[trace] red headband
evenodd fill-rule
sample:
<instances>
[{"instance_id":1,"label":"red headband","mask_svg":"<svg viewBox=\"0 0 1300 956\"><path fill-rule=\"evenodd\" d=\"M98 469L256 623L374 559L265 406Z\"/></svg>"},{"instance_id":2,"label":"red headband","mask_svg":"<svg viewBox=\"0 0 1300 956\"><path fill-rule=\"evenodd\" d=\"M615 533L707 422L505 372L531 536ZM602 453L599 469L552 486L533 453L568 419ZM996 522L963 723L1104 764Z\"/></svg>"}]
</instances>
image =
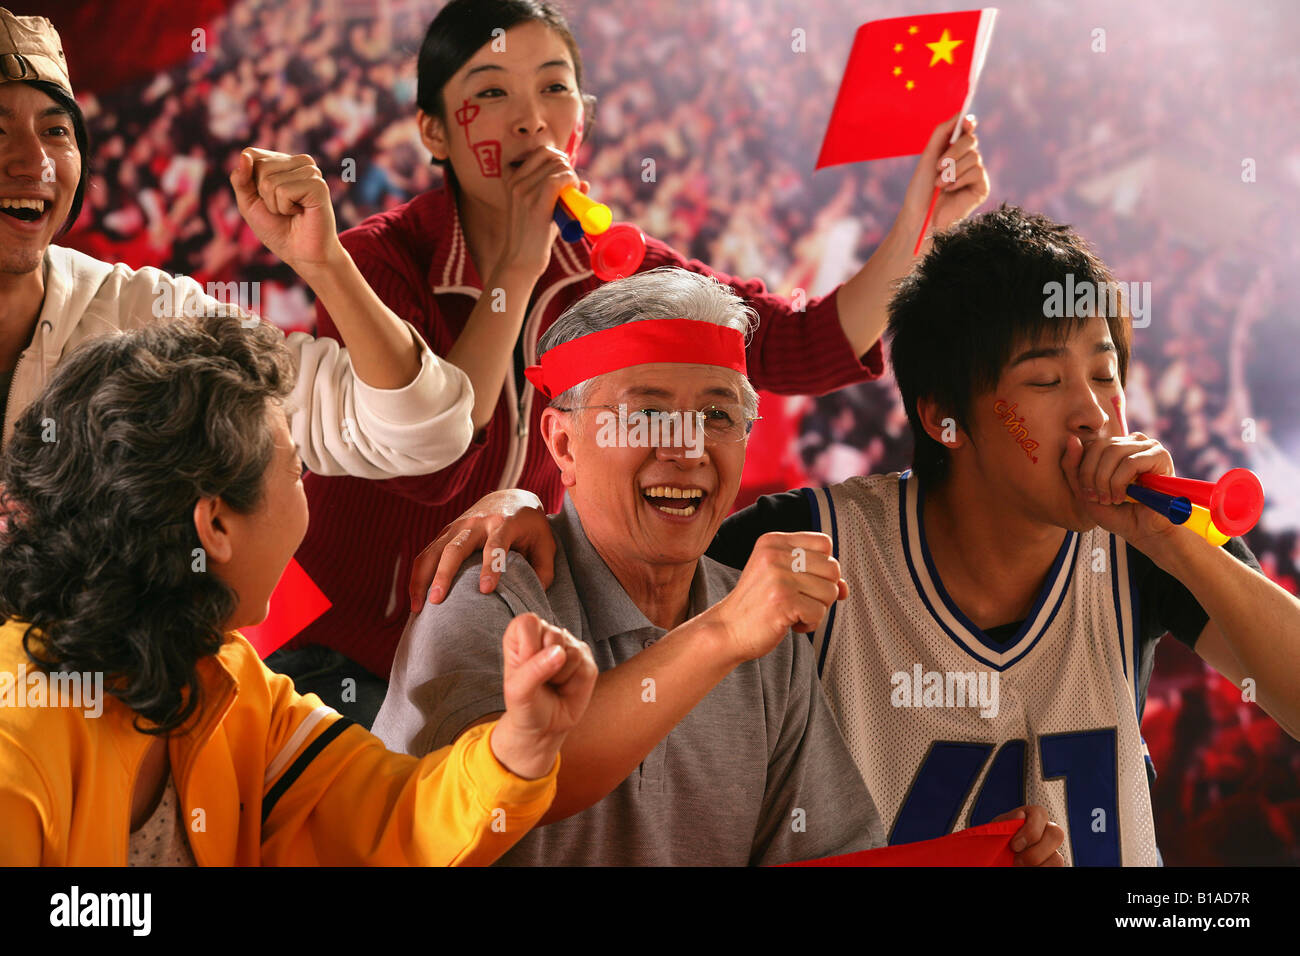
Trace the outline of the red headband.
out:
<instances>
[{"instance_id":1,"label":"red headband","mask_svg":"<svg viewBox=\"0 0 1300 956\"><path fill-rule=\"evenodd\" d=\"M677 318L673 319L631 321L610 329L586 335L550 349L540 357L539 363L524 370L528 379L548 400L584 381L599 375L638 365L654 363L676 363L716 365L746 374L744 335L736 329L699 320Z\"/></svg>"}]
</instances>

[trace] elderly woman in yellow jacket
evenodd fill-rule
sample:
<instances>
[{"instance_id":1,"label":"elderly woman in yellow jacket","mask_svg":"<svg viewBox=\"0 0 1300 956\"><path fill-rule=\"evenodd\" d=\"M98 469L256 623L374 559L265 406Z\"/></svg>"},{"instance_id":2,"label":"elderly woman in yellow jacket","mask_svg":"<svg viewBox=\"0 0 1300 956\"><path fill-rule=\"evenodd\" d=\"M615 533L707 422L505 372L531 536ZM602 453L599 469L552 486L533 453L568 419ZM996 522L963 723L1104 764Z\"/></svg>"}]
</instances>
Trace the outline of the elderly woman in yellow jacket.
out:
<instances>
[{"instance_id":1,"label":"elderly woman in yellow jacket","mask_svg":"<svg viewBox=\"0 0 1300 956\"><path fill-rule=\"evenodd\" d=\"M294 384L290 354L276 331L209 317L105 337L79 348L17 423L0 466L0 615L0 820L0 864L105 865L132 863L226 865L484 864L493 861L539 820L554 798L559 746L585 709L597 673L586 645L530 614L514 619L504 635L506 712L499 720L422 759L387 752L380 741L266 668L237 629L263 620L271 592L308 526L301 470L282 403Z\"/></svg>"}]
</instances>

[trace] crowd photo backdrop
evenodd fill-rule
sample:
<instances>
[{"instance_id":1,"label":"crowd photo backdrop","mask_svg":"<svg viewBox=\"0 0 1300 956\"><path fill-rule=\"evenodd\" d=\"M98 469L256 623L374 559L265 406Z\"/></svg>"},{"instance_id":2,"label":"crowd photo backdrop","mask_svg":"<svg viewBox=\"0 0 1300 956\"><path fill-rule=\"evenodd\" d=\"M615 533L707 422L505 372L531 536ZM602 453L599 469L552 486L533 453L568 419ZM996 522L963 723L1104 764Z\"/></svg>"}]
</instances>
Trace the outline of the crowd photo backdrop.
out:
<instances>
[{"instance_id":1,"label":"crowd photo backdrop","mask_svg":"<svg viewBox=\"0 0 1300 956\"><path fill-rule=\"evenodd\" d=\"M1300 8L1288 3L1001 0L996 33L974 105L992 194L984 210L1006 201L1070 224L1090 241L1120 280L1145 290L1127 388L1129 424L1166 444L1181 474L1210 479L1237 465L1255 470L1267 491L1268 509L1247 540L1268 576L1294 594L1300 581L1300 405L1296 374L1300 289L1300 142L1295 135L1300 66L1294 47ZM259 281L261 313L286 330L313 330L313 302L291 271L264 249L240 218L228 180L240 150L249 145L312 156L329 181L341 230L432 187L440 174L420 142L415 120L415 52L440 3L405 0L110 0L83 2L10 3L15 13L47 15L60 31L91 138L88 200L73 230L58 241L99 258L217 281ZM574 0L564 5L586 61L586 87L599 101L576 167L615 215L730 274L763 279L777 294L819 296L852 274L879 243L897 211L916 159L908 157L813 170L855 28L866 20L967 8L944 0ZM1300 745L1178 641L1161 641L1142 728L1158 773L1153 789L1157 834L1166 865L1300 864ZM912 437L890 376L816 399L763 395L738 508L764 493L908 467Z\"/></svg>"}]
</instances>

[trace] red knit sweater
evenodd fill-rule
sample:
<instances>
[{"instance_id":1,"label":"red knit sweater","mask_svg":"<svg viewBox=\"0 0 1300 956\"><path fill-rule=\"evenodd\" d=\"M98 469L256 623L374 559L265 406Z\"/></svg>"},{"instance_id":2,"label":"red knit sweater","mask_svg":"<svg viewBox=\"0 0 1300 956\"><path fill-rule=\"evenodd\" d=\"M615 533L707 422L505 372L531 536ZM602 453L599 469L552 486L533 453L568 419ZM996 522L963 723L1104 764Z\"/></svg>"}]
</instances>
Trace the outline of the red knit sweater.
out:
<instances>
[{"instance_id":1,"label":"red knit sweater","mask_svg":"<svg viewBox=\"0 0 1300 956\"><path fill-rule=\"evenodd\" d=\"M295 557L334 605L287 646L318 644L331 647L386 679L409 612L407 586L413 559L446 525L487 492L504 487L522 487L537 494L550 512L558 511L563 496L559 473L540 436L539 418L545 403L528 383L519 393L512 365L491 421L462 458L439 473L380 481L310 474L304 479L311 512L309 531ZM413 323L435 353L445 357L462 329L483 287L468 251L455 202L447 187L439 187L344 232L340 238L377 294L398 316ZM683 257L662 242L648 237L643 271L669 264L714 277L731 287L755 309L761 319L747 350L748 374L755 387L782 394L821 394L879 376L883 358L879 342L859 361L839 325L834 293L807 302L805 312L794 311L789 299L769 294L760 280L738 280ZM556 239L549 266L534 288L522 331L526 364L536 363L536 340L569 306L602 283L591 274L588 240L572 245ZM317 304L318 335L340 338L331 317Z\"/></svg>"}]
</instances>

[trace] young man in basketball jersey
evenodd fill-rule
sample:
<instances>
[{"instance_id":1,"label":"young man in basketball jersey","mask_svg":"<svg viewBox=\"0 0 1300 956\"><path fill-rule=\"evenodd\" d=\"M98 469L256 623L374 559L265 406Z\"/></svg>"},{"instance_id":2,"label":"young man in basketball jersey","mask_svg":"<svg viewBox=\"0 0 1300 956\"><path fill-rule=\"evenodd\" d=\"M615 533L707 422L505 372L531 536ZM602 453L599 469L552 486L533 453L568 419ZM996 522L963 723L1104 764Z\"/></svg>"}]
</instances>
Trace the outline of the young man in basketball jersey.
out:
<instances>
[{"instance_id":1,"label":"young man in basketball jersey","mask_svg":"<svg viewBox=\"0 0 1300 956\"><path fill-rule=\"evenodd\" d=\"M731 563L761 531L809 528L830 534L850 590L813 637L824 689L894 843L917 841L983 822L1022 803L1042 804L1067 831L1066 860L1076 865L1153 865L1158 858L1140 723L1157 640L1168 631L1237 685L1253 678L1259 704L1292 736L1300 736L1300 602L1266 579L1240 538L1220 549L1144 506L1125 502L1125 488L1141 474L1175 474L1170 455L1155 439L1125 429L1123 411L1131 329L1119 309L1062 318L1048 298L1069 281L1103 292L1114 278L1075 233L1042 217L1003 207L941 236L891 302L891 361L917 443L910 473L853 478L839 485L772 496L724 523L710 555Z\"/></svg>"}]
</instances>

